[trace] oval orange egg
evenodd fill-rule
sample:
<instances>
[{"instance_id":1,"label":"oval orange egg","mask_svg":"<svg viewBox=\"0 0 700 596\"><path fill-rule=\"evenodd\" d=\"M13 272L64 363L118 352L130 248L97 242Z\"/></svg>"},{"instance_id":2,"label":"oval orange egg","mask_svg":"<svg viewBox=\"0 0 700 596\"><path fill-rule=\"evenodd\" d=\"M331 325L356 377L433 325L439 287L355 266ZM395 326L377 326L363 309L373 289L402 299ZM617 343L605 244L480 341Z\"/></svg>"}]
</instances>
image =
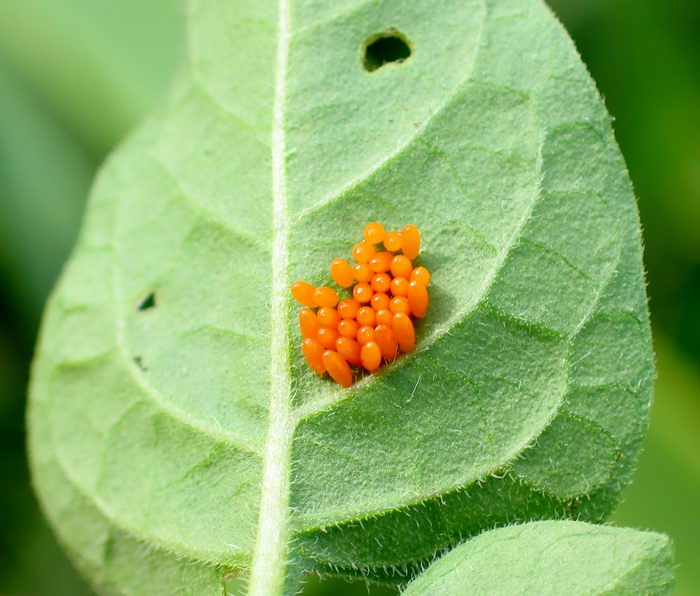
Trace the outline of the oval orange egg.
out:
<instances>
[{"instance_id":1,"label":"oval orange egg","mask_svg":"<svg viewBox=\"0 0 700 596\"><path fill-rule=\"evenodd\" d=\"M365 263L371 260L374 256L376 251L373 245L368 242L363 240L357 243L354 247L352 251L352 255L355 260L359 263Z\"/></svg>"},{"instance_id":2,"label":"oval orange egg","mask_svg":"<svg viewBox=\"0 0 700 596\"><path fill-rule=\"evenodd\" d=\"M352 268L355 281L363 283L371 280L373 272L369 264L365 263L356 263Z\"/></svg>"},{"instance_id":3,"label":"oval orange egg","mask_svg":"<svg viewBox=\"0 0 700 596\"><path fill-rule=\"evenodd\" d=\"M363 326L358 329L357 338L358 343L362 345L374 340L374 328L369 326Z\"/></svg>"},{"instance_id":4,"label":"oval orange egg","mask_svg":"<svg viewBox=\"0 0 700 596\"><path fill-rule=\"evenodd\" d=\"M358 310L357 317L357 321L360 326L369 326L374 327L376 319L376 314L374 310L370 307L363 307Z\"/></svg>"},{"instance_id":5,"label":"oval orange egg","mask_svg":"<svg viewBox=\"0 0 700 596\"><path fill-rule=\"evenodd\" d=\"M408 278L413 268L413 266L410 259L403 255L397 255L393 257L390 268L391 274L395 277L399 277Z\"/></svg>"},{"instance_id":6,"label":"oval orange egg","mask_svg":"<svg viewBox=\"0 0 700 596\"><path fill-rule=\"evenodd\" d=\"M388 274L384 273L378 273L373 276L371 283L372 289L376 292L380 292L384 293L388 291L390 287L391 282L391 278Z\"/></svg>"},{"instance_id":7,"label":"oval orange egg","mask_svg":"<svg viewBox=\"0 0 700 596\"><path fill-rule=\"evenodd\" d=\"M383 241L385 233L384 227L381 223L373 222L366 225L363 234L364 239L368 242L372 244L377 244Z\"/></svg>"},{"instance_id":8,"label":"oval orange egg","mask_svg":"<svg viewBox=\"0 0 700 596\"><path fill-rule=\"evenodd\" d=\"M353 291L353 295L355 299L359 302L363 304L370 302L373 294L373 291L369 284L365 283L359 283L354 286Z\"/></svg>"},{"instance_id":9,"label":"oval orange egg","mask_svg":"<svg viewBox=\"0 0 700 596\"><path fill-rule=\"evenodd\" d=\"M409 285L407 296L410 309L410 313L419 318L422 318L425 314L429 305L429 298L427 290L423 284L413 280Z\"/></svg>"},{"instance_id":10,"label":"oval orange egg","mask_svg":"<svg viewBox=\"0 0 700 596\"><path fill-rule=\"evenodd\" d=\"M357 334L359 327L358 323L353 319L344 319L339 322L337 329L340 335L344 337L355 338Z\"/></svg>"},{"instance_id":11,"label":"oval orange egg","mask_svg":"<svg viewBox=\"0 0 700 596\"><path fill-rule=\"evenodd\" d=\"M307 338L315 338L319 329L320 329L321 325L315 312L309 308L302 308L299 312L299 324L302 337Z\"/></svg>"},{"instance_id":12,"label":"oval orange egg","mask_svg":"<svg viewBox=\"0 0 700 596\"><path fill-rule=\"evenodd\" d=\"M353 269L345 259L337 258L332 261L330 269L331 275L335 282L340 286L344 288L351 286L354 281Z\"/></svg>"},{"instance_id":13,"label":"oval orange egg","mask_svg":"<svg viewBox=\"0 0 700 596\"><path fill-rule=\"evenodd\" d=\"M401 277L395 277L391 282L390 286L391 292L393 296L406 296L407 294L409 283L408 279Z\"/></svg>"},{"instance_id":14,"label":"oval orange egg","mask_svg":"<svg viewBox=\"0 0 700 596\"><path fill-rule=\"evenodd\" d=\"M388 309L382 309L377 311L376 316L376 321L377 325L391 326L393 321L393 313Z\"/></svg>"},{"instance_id":15,"label":"oval orange egg","mask_svg":"<svg viewBox=\"0 0 700 596\"><path fill-rule=\"evenodd\" d=\"M411 260L415 259L418 255L420 250L420 236L418 228L413 225L407 225L401 233L402 250L404 255Z\"/></svg>"},{"instance_id":16,"label":"oval orange egg","mask_svg":"<svg viewBox=\"0 0 700 596\"><path fill-rule=\"evenodd\" d=\"M361 347L353 338L345 337L339 337L336 341L336 351L344 357L346 361L356 366L361 366Z\"/></svg>"},{"instance_id":17,"label":"oval orange egg","mask_svg":"<svg viewBox=\"0 0 700 596\"><path fill-rule=\"evenodd\" d=\"M340 321L340 317L338 313L335 308L329 307L320 307L316 314L318 321L321 326L332 327L337 327Z\"/></svg>"},{"instance_id":18,"label":"oval orange egg","mask_svg":"<svg viewBox=\"0 0 700 596\"><path fill-rule=\"evenodd\" d=\"M396 338L402 351L406 353L413 351L415 347L416 339L414 326L409 316L404 313L395 313L393 319L393 325L392 327Z\"/></svg>"},{"instance_id":19,"label":"oval orange egg","mask_svg":"<svg viewBox=\"0 0 700 596\"><path fill-rule=\"evenodd\" d=\"M377 311L387 309L389 308L390 298L386 293L382 292L376 292L372 297L370 303L372 308Z\"/></svg>"},{"instance_id":20,"label":"oval orange egg","mask_svg":"<svg viewBox=\"0 0 700 596\"><path fill-rule=\"evenodd\" d=\"M316 338L318 341L324 348L329 349L333 348L337 339L339 335L337 330L335 328L327 327L321 327L318 332Z\"/></svg>"},{"instance_id":21,"label":"oval orange egg","mask_svg":"<svg viewBox=\"0 0 700 596\"><path fill-rule=\"evenodd\" d=\"M322 359L324 348L318 341L312 338L306 338L302 343L302 351L308 364L317 374L322 375L325 371L325 367Z\"/></svg>"},{"instance_id":22,"label":"oval orange egg","mask_svg":"<svg viewBox=\"0 0 700 596\"><path fill-rule=\"evenodd\" d=\"M414 281L418 282L427 287L430 283L431 277L430 273L427 268L420 266L412 270L410 276L409 281Z\"/></svg>"},{"instance_id":23,"label":"oval orange egg","mask_svg":"<svg viewBox=\"0 0 700 596\"><path fill-rule=\"evenodd\" d=\"M291 293L295 300L304 306L312 308L317 306L315 298L315 287L304 281L295 281L291 287Z\"/></svg>"},{"instance_id":24,"label":"oval orange egg","mask_svg":"<svg viewBox=\"0 0 700 596\"><path fill-rule=\"evenodd\" d=\"M390 303L390 311L395 314L399 312L404 313L409 313L410 311L409 302L407 298L402 296L397 296L392 299Z\"/></svg>"},{"instance_id":25,"label":"oval orange egg","mask_svg":"<svg viewBox=\"0 0 700 596\"><path fill-rule=\"evenodd\" d=\"M339 384L345 387L348 387L352 385L352 372L346 360L339 353L334 350L327 350L323 353L322 360L324 365L329 375Z\"/></svg>"},{"instance_id":26,"label":"oval orange egg","mask_svg":"<svg viewBox=\"0 0 700 596\"><path fill-rule=\"evenodd\" d=\"M331 288L326 286L322 286L315 289L314 294L314 298L317 305L321 307L334 307L338 302L338 297L336 292Z\"/></svg>"},{"instance_id":27,"label":"oval orange egg","mask_svg":"<svg viewBox=\"0 0 700 596\"><path fill-rule=\"evenodd\" d=\"M401 250L402 246L402 239L401 232L394 231L386 234L383 241L384 246L387 251L394 252Z\"/></svg>"},{"instance_id":28,"label":"oval orange egg","mask_svg":"<svg viewBox=\"0 0 700 596\"><path fill-rule=\"evenodd\" d=\"M344 319L351 319L355 318L357 312L361 306L359 302L353 298L346 298L341 301L338 305L337 310L339 315Z\"/></svg>"},{"instance_id":29,"label":"oval orange egg","mask_svg":"<svg viewBox=\"0 0 700 596\"><path fill-rule=\"evenodd\" d=\"M392 329L388 326L384 325L378 325L375 329L374 341L379 345L383 358L389 361L393 361L397 357L399 344Z\"/></svg>"},{"instance_id":30,"label":"oval orange egg","mask_svg":"<svg viewBox=\"0 0 700 596\"><path fill-rule=\"evenodd\" d=\"M375 371L380 367L382 356L381 350L377 343L371 341L361 347L361 361L364 368L370 372Z\"/></svg>"},{"instance_id":31,"label":"oval orange egg","mask_svg":"<svg viewBox=\"0 0 700 596\"><path fill-rule=\"evenodd\" d=\"M375 273L383 273L389 271L391 266L391 262L393 258L392 253L386 252L379 252L370 260L369 265L370 269Z\"/></svg>"}]
</instances>

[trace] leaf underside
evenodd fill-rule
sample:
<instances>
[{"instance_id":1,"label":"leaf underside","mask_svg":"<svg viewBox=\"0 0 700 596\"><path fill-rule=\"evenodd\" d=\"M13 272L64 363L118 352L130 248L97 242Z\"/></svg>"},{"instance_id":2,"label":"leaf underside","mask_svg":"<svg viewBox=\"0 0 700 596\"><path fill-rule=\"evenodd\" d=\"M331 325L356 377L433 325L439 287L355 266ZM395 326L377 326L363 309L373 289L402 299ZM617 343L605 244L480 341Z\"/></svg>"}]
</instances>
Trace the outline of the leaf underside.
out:
<instances>
[{"instance_id":1,"label":"leaf underside","mask_svg":"<svg viewBox=\"0 0 700 596\"><path fill-rule=\"evenodd\" d=\"M404 596L450 596L473 595L506 596L533 594L544 596L585 596L600 595L635 596L642 594L649 596L671 595L673 587L673 559L669 538L661 534L569 521L543 521L489 531L456 548L431 566L403 592Z\"/></svg>"},{"instance_id":2,"label":"leaf underside","mask_svg":"<svg viewBox=\"0 0 700 596\"><path fill-rule=\"evenodd\" d=\"M174 594L220 593L225 574L248 574L257 544L283 539L291 557L303 568L403 582L436 553L487 528L523 520L570 516L599 522L612 509L634 466L651 398L653 366L641 257L640 233L633 192L602 101L567 35L540 0L445 0L426 2L256 2L191 0L188 13L188 58L165 105L122 145L98 176L79 243L47 310L33 374L29 417L31 460L35 483L46 513L81 569L106 593L148 594L168 576ZM327 283L327 264L334 256L345 255L365 224L377 219L393 230L413 222L425 238L420 261L433 272L430 316L419 326L417 351L347 390L312 375L299 353L295 311L286 290L293 279ZM363 41L392 28L411 42L411 57L368 73L362 67ZM276 528L261 505L263 481L275 483ZM280 77L280 44L284 44L285 70Z\"/></svg>"}]
</instances>

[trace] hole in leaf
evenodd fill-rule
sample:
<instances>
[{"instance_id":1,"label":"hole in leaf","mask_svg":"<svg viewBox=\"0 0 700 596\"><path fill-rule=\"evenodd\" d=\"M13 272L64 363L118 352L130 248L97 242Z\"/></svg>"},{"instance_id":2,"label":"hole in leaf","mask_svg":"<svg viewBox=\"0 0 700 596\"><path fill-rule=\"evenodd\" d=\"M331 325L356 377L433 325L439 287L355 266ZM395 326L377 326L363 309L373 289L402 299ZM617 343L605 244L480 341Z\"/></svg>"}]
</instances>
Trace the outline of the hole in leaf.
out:
<instances>
[{"instance_id":1,"label":"hole in leaf","mask_svg":"<svg viewBox=\"0 0 700 596\"><path fill-rule=\"evenodd\" d=\"M364 47L363 66L369 72L373 72L385 65L389 63L402 63L411 56L411 48L408 41L401 33L396 30L392 30L372 36L365 42Z\"/></svg>"},{"instance_id":2,"label":"hole in leaf","mask_svg":"<svg viewBox=\"0 0 700 596\"><path fill-rule=\"evenodd\" d=\"M155 291L150 292L139 301L136 308L138 312L144 312L152 309L157 307L157 296Z\"/></svg>"}]
</instances>

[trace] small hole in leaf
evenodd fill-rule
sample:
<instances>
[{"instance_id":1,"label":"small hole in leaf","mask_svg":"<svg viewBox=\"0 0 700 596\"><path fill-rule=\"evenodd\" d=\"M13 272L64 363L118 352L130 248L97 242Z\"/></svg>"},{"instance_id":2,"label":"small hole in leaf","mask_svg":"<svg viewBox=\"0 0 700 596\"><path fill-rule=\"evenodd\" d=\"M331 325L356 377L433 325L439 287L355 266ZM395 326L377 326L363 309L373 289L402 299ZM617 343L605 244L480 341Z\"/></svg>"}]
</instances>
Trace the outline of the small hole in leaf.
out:
<instances>
[{"instance_id":1,"label":"small hole in leaf","mask_svg":"<svg viewBox=\"0 0 700 596\"><path fill-rule=\"evenodd\" d=\"M136 308L138 312L144 312L153 309L157 307L157 294L153 291L150 292L139 301Z\"/></svg>"},{"instance_id":2,"label":"small hole in leaf","mask_svg":"<svg viewBox=\"0 0 700 596\"><path fill-rule=\"evenodd\" d=\"M391 63L401 63L410 57L412 52L408 40L399 32L395 30L392 30L372 36L366 41L364 45L363 66L369 72L374 72L386 64Z\"/></svg>"}]
</instances>

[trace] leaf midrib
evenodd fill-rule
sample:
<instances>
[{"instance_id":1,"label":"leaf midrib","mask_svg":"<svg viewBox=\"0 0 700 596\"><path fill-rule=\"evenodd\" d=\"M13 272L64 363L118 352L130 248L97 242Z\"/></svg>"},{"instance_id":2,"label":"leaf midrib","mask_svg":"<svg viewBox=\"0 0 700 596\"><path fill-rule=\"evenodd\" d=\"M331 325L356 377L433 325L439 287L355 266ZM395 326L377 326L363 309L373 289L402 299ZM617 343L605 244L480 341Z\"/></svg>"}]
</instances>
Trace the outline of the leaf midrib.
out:
<instances>
[{"instance_id":1,"label":"leaf midrib","mask_svg":"<svg viewBox=\"0 0 700 596\"><path fill-rule=\"evenodd\" d=\"M258 532L251 568L249 596L274 596L283 592L289 539L290 456L293 427L291 423L291 389L289 365L288 296L288 281L287 277L289 224L287 211L284 116L289 45L289 0L277 0L277 46L271 143L272 171L272 219L273 237L271 299L270 421L264 452Z\"/></svg>"}]
</instances>

